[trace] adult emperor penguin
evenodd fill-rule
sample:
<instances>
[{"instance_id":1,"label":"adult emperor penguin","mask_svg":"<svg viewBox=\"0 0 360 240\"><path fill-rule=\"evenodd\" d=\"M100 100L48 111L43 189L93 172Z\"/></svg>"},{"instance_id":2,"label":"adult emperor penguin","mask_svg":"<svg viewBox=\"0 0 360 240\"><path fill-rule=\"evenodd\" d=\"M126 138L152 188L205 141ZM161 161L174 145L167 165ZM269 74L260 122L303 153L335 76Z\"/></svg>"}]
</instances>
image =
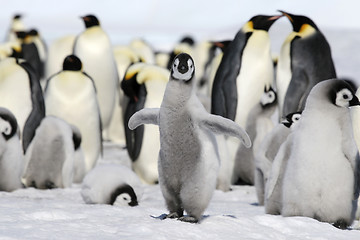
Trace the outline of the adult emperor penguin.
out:
<instances>
[{"instance_id":1,"label":"adult emperor penguin","mask_svg":"<svg viewBox=\"0 0 360 240\"><path fill-rule=\"evenodd\" d=\"M242 145L240 145L237 151L235 159L235 163L232 177L233 183L242 184L247 184L254 185L255 161L255 153L259 151L259 147L261 142L264 138L273 128L273 122L271 118L275 111L277 106L277 98L276 93L271 87L267 88L265 87L263 94L259 103L253 107L248 116L246 127L245 129L249 136L252 142L252 148L246 148Z\"/></svg>"},{"instance_id":2,"label":"adult emperor penguin","mask_svg":"<svg viewBox=\"0 0 360 240\"><path fill-rule=\"evenodd\" d=\"M20 14L15 14L12 19L8 33L5 40L7 42L12 42L17 40L16 32L21 31L25 31L26 29L25 25L22 19L22 15Z\"/></svg>"},{"instance_id":3,"label":"adult emperor penguin","mask_svg":"<svg viewBox=\"0 0 360 240\"><path fill-rule=\"evenodd\" d=\"M53 74L55 74L62 70L63 62L66 57L67 56L72 54L73 50L74 42L75 42L76 36L72 35L67 35L59 38L55 40L49 45L47 58L45 66L45 79L46 79L50 78Z\"/></svg>"},{"instance_id":4,"label":"adult emperor penguin","mask_svg":"<svg viewBox=\"0 0 360 240\"><path fill-rule=\"evenodd\" d=\"M158 172L157 167L158 163L158 155L160 148L160 138L158 129L156 126L148 125L143 126L143 133L138 135L137 129L131 130L127 127L129 118L137 111L143 108L159 108L161 104L170 72L164 68L149 64L138 63L131 66L126 74L122 85L124 92L130 99L127 106L126 106L124 118L127 150L132 161L132 168L145 183L152 184L158 182Z\"/></svg>"},{"instance_id":5,"label":"adult emperor penguin","mask_svg":"<svg viewBox=\"0 0 360 240\"><path fill-rule=\"evenodd\" d=\"M35 133L35 130L39 125L42 119L45 115L45 108L42 90L38 79L32 67L26 62L20 62L14 58L8 58L0 62L0 106L7 108L15 115L20 129L23 149L25 153Z\"/></svg>"},{"instance_id":6,"label":"adult emperor penguin","mask_svg":"<svg viewBox=\"0 0 360 240\"><path fill-rule=\"evenodd\" d=\"M128 167L118 164L101 164L92 169L86 176L83 182L81 190L81 195L86 204L105 204L136 207L143 193L140 180L136 174Z\"/></svg>"},{"instance_id":7,"label":"adult emperor penguin","mask_svg":"<svg viewBox=\"0 0 360 240\"><path fill-rule=\"evenodd\" d=\"M305 105L306 99L311 90L318 82L336 77L335 67L332 59L330 46L325 37L313 21L306 16L296 15L280 11L283 15L287 17L291 23L293 28L293 32L291 32L283 43L278 61L277 70L277 86L279 97L279 107L280 117L283 117L290 113L302 111Z\"/></svg>"},{"instance_id":8,"label":"adult emperor penguin","mask_svg":"<svg viewBox=\"0 0 360 240\"><path fill-rule=\"evenodd\" d=\"M280 146L284 143L291 131L290 129L294 127L301 118L301 112L297 112L288 115L283 121L273 128L271 132L264 137L257 152L254 152L255 158L255 169L254 182L256 189L257 196L259 205L264 205L264 199L265 185L268 180L270 172L272 168L272 164L279 150Z\"/></svg>"},{"instance_id":9,"label":"adult emperor penguin","mask_svg":"<svg viewBox=\"0 0 360 240\"><path fill-rule=\"evenodd\" d=\"M113 112L115 101L117 101L115 98L116 92L118 88L118 76L115 62L112 47L108 35L103 31L97 18L93 15L88 15L82 18L87 29L79 35L75 41L73 53L82 60L84 71L88 73L94 80L97 91L97 96L100 109L102 125L103 130L106 132L110 122Z\"/></svg>"},{"instance_id":10,"label":"adult emperor penguin","mask_svg":"<svg viewBox=\"0 0 360 240\"><path fill-rule=\"evenodd\" d=\"M233 40L229 44L225 50L219 67L216 73L212 90L212 96L211 113L219 115L228 118L236 122L245 128L248 115L251 110L260 100L265 86L268 87L272 84L274 73L273 64L270 49L270 39L268 33L269 27L281 16L269 16L259 15L251 18L239 31Z\"/></svg>"},{"instance_id":11,"label":"adult emperor penguin","mask_svg":"<svg viewBox=\"0 0 360 240\"><path fill-rule=\"evenodd\" d=\"M133 129L143 124L154 124L159 125L160 134L159 173L159 182L169 213L163 218L178 218L183 221L192 222L199 222L211 198L216 185L216 180L220 162L217 149L214 133L229 135L239 138L247 147L251 147L251 141L245 131L231 120L215 115L209 114L201 104L195 93L194 81L195 68L194 63L190 55L183 53L176 56L171 68L171 73L160 109L144 109L134 114L129 121L129 128ZM184 209L189 216L183 216Z\"/></svg>"},{"instance_id":12,"label":"adult emperor penguin","mask_svg":"<svg viewBox=\"0 0 360 240\"><path fill-rule=\"evenodd\" d=\"M282 204L282 192L283 180L291 149L294 138L291 133L298 124L299 120L299 113L294 113L287 116L287 119L283 123L286 127L290 126L290 132L285 140L278 149L276 156L268 161L273 161L269 163L270 167L263 172L266 178L262 184L265 188L262 193L264 198L265 193L265 213L270 214L276 215L281 214Z\"/></svg>"},{"instance_id":13,"label":"adult emperor penguin","mask_svg":"<svg viewBox=\"0 0 360 240\"><path fill-rule=\"evenodd\" d=\"M36 75L40 82L40 80L42 76L42 72L43 66L40 57L39 51L36 45L33 41L33 37L30 35L30 31L23 31L19 32L16 32L18 38L21 45L22 55L23 53L23 59L26 60L33 69Z\"/></svg>"},{"instance_id":14,"label":"adult emperor penguin","mask_svg":"<svg viewBox=\"0 0 360 240\"><path fill-rule=\"evenodd\" d=\"M44 77L45 71L45 64L47 56L47 48L46 44L44 40L41 36L37 29L31 29L28 33L29 37L30 35L31 41L35 44L40 60L40 77L41 79Z\"/></svg>"},{"instance_id":15,"label":"adult emperor penguin","mask_svg":"<svg viewBox=\"0 0 360 240\"><path fill-rule=\"evenodd\" d=\"M8 109L0 107L0 130L1 134L0 139L0 191L13 191L17 189L22 188L21 178L22 172L23 174L24 161L22 149L19 139L19 130L17 122L15 117Z\"/></svg>"},{"instance_id":16,"label":"adult emperor penguin","mask_svg":"<svg viewBox=\"0 0 360 240\"><path fill-rule=\"evenodd\" d=\"M283 182L282 198L283 202L282 211L282 216L307 216L325 222L333 223L335 227L344 228L352 224L355 216L360 187L359 181L360 177L359 164L360 160L354 138L350 115L349 107L360 104L358 99L349 84L342 80L330 79L319 83L313 87L307 99L301 120L293 132L294 138Z\"/></svg>"},{"instance_id":17,"label":"adult emperor penguin","mask_svg":"<svg viewBox=\"0 0 360 240\"><path fill-rule=\"evenodd\" d=\"M75 147L72 128L67 122L57 117L51 116L46 116L41 122L25 156L26 161L25 166L25 171L23 177L24 184L28 187L33 187L41 189L62 188L70 187L73 181L73 177L74 157Z\"/></svg>"},{"instance_id":18,"label":"adult emperor penguin","mask_svg":"<svg viewBox=\"0 0 360 240\"><path fill-rule=\"evenodd\" d=\"M44 95L46 107L46 114L57 116L63 119L79 128L82 138L82 148L84 152L87 172L93 168L99 159L102 149L102 142L101 125L100 112L96 95L96 91L93 80L86 73L82 71L82 62L76 55L69 55L64 59L63 66L63 70L56 74L48 80L45 90Z\"/></svg>"}]
</instances>

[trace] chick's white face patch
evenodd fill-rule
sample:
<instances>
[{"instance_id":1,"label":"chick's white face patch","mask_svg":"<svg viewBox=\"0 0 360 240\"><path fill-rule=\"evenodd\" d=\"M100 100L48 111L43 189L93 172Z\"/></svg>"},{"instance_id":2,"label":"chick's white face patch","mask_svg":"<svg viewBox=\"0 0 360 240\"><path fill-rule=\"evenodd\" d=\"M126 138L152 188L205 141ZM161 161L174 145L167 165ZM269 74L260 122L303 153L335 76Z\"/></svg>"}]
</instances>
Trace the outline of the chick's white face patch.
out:
<instances>
[{"instance_id":1,"label":"chick's white face patch","mask_svg":"<svg viewBox=\"0 0 360 240\"><path fill-rule=\"evenodd\" d=\"M187 64L187 71L183 73L179 72L179 69L178 69L180 62L180 61L177 57L174 62L172 68L172 77L175 79L181 80L188 81L192 78L194 71L195 70L194 65L191 59L188 59Z\"/></svg>"},{"instance_id":2,"label":"chick's white face patch","mask_svg":"<svg viewBox=\"0 0 360 240\"><path fill-rule=\"evenodd\" d=\"M349 101L350 102L353 98L353 95L349 89L345 88L336 93L336 100L335 104L340 107L349 107L350 105Z\"/></svg>"},{"instance_id":3,"label":"chick's white face patch","mask_svg":"<svg viewBox=\"0 0 360 240\"><path fill-rule=\"evenodd\" d=\"M261 103L263 106L269 104L273 103L276 99L276 95L274 91L271 90L267 92L264 92L261 98Z\"/></svg>"}]
</instances>

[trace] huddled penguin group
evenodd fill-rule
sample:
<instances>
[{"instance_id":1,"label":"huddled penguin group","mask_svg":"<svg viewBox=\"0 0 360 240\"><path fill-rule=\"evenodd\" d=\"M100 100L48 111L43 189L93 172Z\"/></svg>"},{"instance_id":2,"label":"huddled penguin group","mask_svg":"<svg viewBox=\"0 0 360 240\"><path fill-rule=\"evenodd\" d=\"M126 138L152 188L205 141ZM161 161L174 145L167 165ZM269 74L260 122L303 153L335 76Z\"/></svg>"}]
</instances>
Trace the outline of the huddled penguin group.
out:
<instances>
[{"instance_id":1,"label":"huddled penguin group","mask_svg":"<svg viewBox=\"0 0 360 240\"><path fill-rule=\"evenodd\" d=\"M82 198L86 204L106 204L120 206L136 206L141 203L144 184L159 184L168 212L160 216L161 219L175 219L192 223L200 223L215 190L230 191L233 184L254 185L259 204L267 214L310 217L343 229L348 228L359 215L360 170L359 91L356 86L337 77L329 43L313 20L306 16L281 11L276 15L257 15L246 21L232 39L209 39L199 42L187 34L167 52L157 51L145 39L137 38L125 45L113 45L98 17L91 14L80 17L86 28L77 34L60 37L47 46L39 30L27 28L23 17L19 13L13 17L4 42L0 46L0 191L11 191L27 187L43 189L78 187ZM289 20L292 30L284 40L278 56L274 58L269 31L281 17ZM112 144L128 154L129 167L119 162L105 163L104 158L106 146Z\"/></svg>"}]
</instances>

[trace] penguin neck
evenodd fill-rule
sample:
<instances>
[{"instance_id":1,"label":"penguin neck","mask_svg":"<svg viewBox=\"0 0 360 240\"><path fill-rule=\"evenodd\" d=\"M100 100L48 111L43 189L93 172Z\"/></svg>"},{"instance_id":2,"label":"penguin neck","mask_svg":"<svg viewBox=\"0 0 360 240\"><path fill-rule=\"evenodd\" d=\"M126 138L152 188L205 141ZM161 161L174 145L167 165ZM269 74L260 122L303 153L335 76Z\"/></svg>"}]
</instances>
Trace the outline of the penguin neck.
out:
<instances>
[{"instance_id":1,"label":"penguin neck","mask_svg":"<svg viewBox=\"0 0 360 240\"><path fill-rule=\"evenodd\" d=\"M176 80L170 80L166 87L162 105L166 107L169 107L177 109L184 107L190 98L194 94L194 89L192 85L192 83L186 84L180 81Z\"/></svg>"}]
</instances>

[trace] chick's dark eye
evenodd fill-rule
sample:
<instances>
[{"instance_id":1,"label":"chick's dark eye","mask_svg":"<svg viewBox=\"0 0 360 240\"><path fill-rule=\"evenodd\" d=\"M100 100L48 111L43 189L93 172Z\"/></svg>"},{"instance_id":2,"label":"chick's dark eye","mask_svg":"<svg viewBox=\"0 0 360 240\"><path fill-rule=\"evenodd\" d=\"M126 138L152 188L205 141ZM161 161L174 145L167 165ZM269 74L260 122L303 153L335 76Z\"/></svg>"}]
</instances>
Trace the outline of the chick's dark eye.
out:
<instances>
[{"instance_id":1,"label":"chick's dark eye","mask_svg":"<svg viewBox=\"0 0 360 240\"><path fill-rule=\"evenodd\" d=\"M348 99L350 97L346 94L344 94L343 97L344 99Z\"/></svg>"}]
</instances>

